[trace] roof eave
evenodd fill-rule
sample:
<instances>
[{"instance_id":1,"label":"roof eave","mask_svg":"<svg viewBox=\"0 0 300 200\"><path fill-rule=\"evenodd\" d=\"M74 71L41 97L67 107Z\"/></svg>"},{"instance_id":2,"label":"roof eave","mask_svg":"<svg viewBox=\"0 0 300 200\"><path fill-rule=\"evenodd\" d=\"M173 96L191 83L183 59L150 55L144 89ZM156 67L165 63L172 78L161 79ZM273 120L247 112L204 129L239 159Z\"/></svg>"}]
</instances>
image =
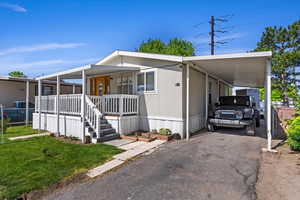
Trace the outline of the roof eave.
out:
<instances>
[{"instance_id":1,"label":"roof eave","mask_svg":"<svg viewBox=\"0 0 300 200\"><path fill-rule=\"evenodd\" d=\"M183 62L201 60L216 60L221 59L219 60L226 59L231 59L248 58L257 58L261 57L270 58L272 57L272 52L270 51L265 51L261 52L254 52L246 53L228 54L215 55L201 56L197 56L183 57Z\"/></svg>"}]
</instances>

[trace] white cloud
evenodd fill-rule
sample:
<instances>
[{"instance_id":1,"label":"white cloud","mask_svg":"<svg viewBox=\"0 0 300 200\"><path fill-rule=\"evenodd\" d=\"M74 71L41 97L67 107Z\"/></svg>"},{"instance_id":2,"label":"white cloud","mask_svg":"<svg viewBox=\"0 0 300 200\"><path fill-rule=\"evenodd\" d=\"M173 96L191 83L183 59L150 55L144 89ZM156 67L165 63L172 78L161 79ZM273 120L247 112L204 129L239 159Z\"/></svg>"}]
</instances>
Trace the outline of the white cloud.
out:
<instances>
[{"instance_id":1,"label":"white cloud","mask_svg":"<svg viewBox=\"0 0 300 200\"><path fill-rule=\"evenodd\" d=\"M89 64L97 62L100 58L87 58L85 59L66 60L62 59L45 60L29 62L22 62L21 59L17 61L16 60L6 59L0 59L0 70L1 68L0 76L6 76L9 72L14 71L20 71L24 72L27 76L32 77L39 76L43 74L48 74L69 69L73 67L80 66L85 64Z\"/></svg>"},{"instance_id":2,"label":"white cloud","mask_svg":"<svg viewBox=\"0 0 300 200\"><path fill-rule=\"evenodd\" d=\"M9 9L16 12L26 12L28 11L24 8L18 5L14 4L7 3L1 2L0 3L0 7L8 8Z\"/></svg>"},{"instance_id":3,"label":"white cloud","mask_svg":"<svg viewBox=\"0 0 300 200\"><path fill-rule=\"evenodd\" d=\"M21 46L7 49L1 50L0 51L0 56L6 55L8 54L21 53L30 52L41 51L59 49L74 48L85 45L84 43L46 43L48 44L43 44L27 46Z\"/></svg>"},{"instance_id":4,"label":"white cloud","mask_svg":"<svg viewBox=\"0 0 300 200\"><path fill-rule=\"evenodd\" d=\"M25 63L14 64L14 66L19 68L22 69L32 69L36 67L45 66L50 66L67 65L85 64L93 63L99 60L99 58L89 58L87 59L67 60L58 59L54 60L52 60L37 61ZM42 68L41 69L42 71Z\"/></svg>"}]
</instances>

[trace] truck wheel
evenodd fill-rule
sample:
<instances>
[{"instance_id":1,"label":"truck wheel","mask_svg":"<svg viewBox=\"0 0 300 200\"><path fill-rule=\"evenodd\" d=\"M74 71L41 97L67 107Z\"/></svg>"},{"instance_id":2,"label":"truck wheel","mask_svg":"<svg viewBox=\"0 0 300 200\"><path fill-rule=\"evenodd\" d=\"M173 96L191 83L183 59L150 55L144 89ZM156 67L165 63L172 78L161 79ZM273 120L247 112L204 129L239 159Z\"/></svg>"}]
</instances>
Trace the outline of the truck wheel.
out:
<instances>
[{"instance_id":1,"label":"truck wheel","mask_svg":"<svg viewBox=\"0 0 300 200\"><path fill-rule=\"evenodd\" d=\"M255 136L256 132L256 124L254 122L250 125L246 126L246 135L253 136Z\"/></svg>"},{"instance_id":2,"label":"truck wheel","mask_svg":"<svg viewBox=\"0 0 300 200\"><path fill-rule=\"evenodd\" d=\"M256 127L260 127L260 118L256 118Z\"/></svg>"},{"instance_id":3,"label":"truck wheel","mask_svg":"<svg viewBox=\"0 0 300 200\"><path fill-rule=\"evenodd\" d=\"M207 127L209 132L214 132L215 130L215 126L212 124L208 123Z\"/></svg>"}]
</instances>

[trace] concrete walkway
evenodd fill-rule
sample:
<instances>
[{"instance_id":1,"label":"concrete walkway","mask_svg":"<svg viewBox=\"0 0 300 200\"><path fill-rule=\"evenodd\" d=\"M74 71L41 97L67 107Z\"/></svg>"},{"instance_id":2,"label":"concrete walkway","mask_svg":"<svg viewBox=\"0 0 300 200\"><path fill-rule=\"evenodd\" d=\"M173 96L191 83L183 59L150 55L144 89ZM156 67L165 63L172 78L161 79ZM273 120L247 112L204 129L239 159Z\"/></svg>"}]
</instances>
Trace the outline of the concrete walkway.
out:
<instances>
[{"instance_id":1,"label":"concrete walkway","mask_svg":"<svg viewBox=\"0 0 300 200\"><path fill-rule=\"evenodd\" d=\"M10 140L11 140L26 139L34 137L37 137L49 135L51 133L46 132L48 133L45 133L36 134L21 136L7 138Z\"/></svg>"},{"instance_id":2,"label":"concrete walkway","mask_svg":"<svg viewBox=\"0 0 300 200\"><path fill-rule=\"evenodd\" d=\"M160 148L152 153L125 165L113 172L84 183L76 184L55 192L44 198L48 200L60 199L61 200L81 200L85 199L94 200L105 200L109 199L120 200L160 200L164 199L181 200L185 199L194 200L209 199L226 200L230 199L249 200L254 200L256 197L255 185L261 156L260 150L265 144L265 139L258 137L245 136L242 130L220 130L219 132L211 133L202 133L196 136L192 137L190 141L175 141L165 144Z\"/></svg>"},{"instance_id":3,"label":"concrete walkway","mask_svg":"<svg viewBox=\"0 0 300 200\"><path fill-rule=\"evenodd\" d=\"M158 147L167 141L159 140L155 140L151 142L146 142L138 141L134 142L129 140L121 139L117 139L119 140L114 140L104 143L107 144L113 145L121 149L126 150L125 152L115 155L112 160L106 163L88 171L87 174L90 178L94 178L94 177L102 175L107 172L121 165L126 161L134 158L137 156L150 150Z\"/></svg>"}]
</instances>

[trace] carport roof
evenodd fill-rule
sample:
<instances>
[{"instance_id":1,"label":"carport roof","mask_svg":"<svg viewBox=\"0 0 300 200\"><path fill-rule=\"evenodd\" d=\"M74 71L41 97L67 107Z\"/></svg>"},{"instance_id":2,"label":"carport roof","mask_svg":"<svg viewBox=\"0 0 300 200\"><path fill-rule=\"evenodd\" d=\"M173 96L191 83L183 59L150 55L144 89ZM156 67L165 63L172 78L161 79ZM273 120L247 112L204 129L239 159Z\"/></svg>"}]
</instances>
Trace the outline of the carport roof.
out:
<instances>
[{"instance_id":1,"label":"carport roof","mask_svg":"<svg viewBox=\"0 0 300 200\"><path fill-rule=\"evenodd\" d=\"M269 50L266 52L257 52L234 54L215 55L205 56L198 56L184 57L183 60L184 63L190 63L194 64L198 66L210 74L220 78L234 86L255 87L263 87L264 85L266 69L266 63L267 59L271 58L272 54Z\"/></svg>"}]
</instances>

